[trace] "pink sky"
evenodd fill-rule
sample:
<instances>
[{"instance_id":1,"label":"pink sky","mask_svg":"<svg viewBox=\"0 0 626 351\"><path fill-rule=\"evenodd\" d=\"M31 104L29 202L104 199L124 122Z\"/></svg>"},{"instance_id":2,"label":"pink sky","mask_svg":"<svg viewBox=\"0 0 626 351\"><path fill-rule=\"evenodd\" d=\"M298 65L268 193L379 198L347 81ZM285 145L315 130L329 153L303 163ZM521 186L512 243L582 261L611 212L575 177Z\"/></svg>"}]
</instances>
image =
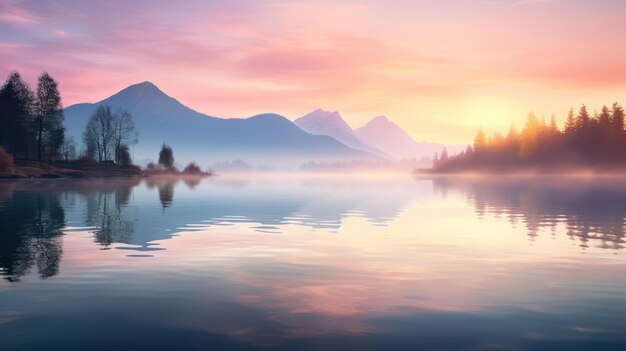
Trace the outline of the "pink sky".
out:
<instances>
[{"instance_id":1,"label":"pink sky","mask_svg":"<svg viewBox=\"0 0 626 351\"><path fill-rule=\"evenodd\" d=\"M592 110L617 100L626 104L626 21L626 3L618 0L469 0L332 1L246 0L214 1L61 1L49 2L0 0L0 76L19 69L33 85L37 75L45 69L59 80L65 105L98 101L131 84L149 80L186 105L204 113L224 117L243 117L264 112L277 112L293 120L317 108L339 111L354 128L377 115L386 115L407 130L416 139L449 142L470 142L476 129L507 129L513 120L520 125L529 111L548 116L554 112L561 122L570 107L586 103Z\"/></svg>"}]
</instances>

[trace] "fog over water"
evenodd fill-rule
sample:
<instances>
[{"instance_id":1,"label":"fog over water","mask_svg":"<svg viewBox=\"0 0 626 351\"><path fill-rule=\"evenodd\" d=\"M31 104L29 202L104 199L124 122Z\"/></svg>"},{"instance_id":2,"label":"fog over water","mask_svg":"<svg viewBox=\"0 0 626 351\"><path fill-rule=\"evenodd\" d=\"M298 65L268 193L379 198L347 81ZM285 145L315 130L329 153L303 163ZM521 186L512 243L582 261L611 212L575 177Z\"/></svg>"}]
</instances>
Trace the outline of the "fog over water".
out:
<instances>
[{"instance_id":1,"label":"fog over water","mask_svg":"<svg viewBox=\"0 0 626 351\"><path fill-rule=\"evenodd\" d=\"M148 178L144 179L3 181L0 185L0 349L133 348L168 349L271 349L311 349L540 350L618 350L626 347L626 299L625 258L626 181L619 177L452 177L416 178L406 175L385 176L255 175L204 178Z\"/></svg>"}]
</instances>

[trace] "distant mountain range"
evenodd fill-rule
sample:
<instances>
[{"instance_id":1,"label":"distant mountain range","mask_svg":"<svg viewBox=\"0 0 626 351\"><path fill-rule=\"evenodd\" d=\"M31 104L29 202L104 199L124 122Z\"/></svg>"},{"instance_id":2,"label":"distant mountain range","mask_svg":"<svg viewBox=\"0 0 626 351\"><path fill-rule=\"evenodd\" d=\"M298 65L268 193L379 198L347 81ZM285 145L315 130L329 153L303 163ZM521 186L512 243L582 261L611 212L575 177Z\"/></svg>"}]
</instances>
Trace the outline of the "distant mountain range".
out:
<instances>
[{"instance_id":1,"label":"distant mountain range","mask_svg":"<svg viewBox=\"0 0 626 351\"><path fill-rule=\"evenodd\" d=\"M390 156L374 148L363 143L349 125L343 119L337 111L332 112L318 109L308 114L295 120L294 123L303 130L314 135L324 135L331 136L345 145L354 149L361 150L386 158Z\"/></svg>"},{"instance_id":2,"label":"distant mountain range","mask_svg":"<svg viewBox=\"0 0 626 351\"><path fill-rule=\"evenodd\" d=\"M399 159L431 157L436 153L440 154L445 147L450 155L457 154L466 149L467 145L454 145L420 141L416 141L394 122L389 120L384 116L377 116L363 126L355 130L355 134L364 142L371 146Z\"/></svg>"},{"instance_id":3,"label":"distant mountain range","mask_svg":"<svg viewBox=\"0 0 626 351\"><path fill-rule=\"evenodd\" d=\"M389 159L420 159L426 157L430 158L435 153L440 153L445 146L451 155L465 150L466 145L450 145L427 142L417 142L396 124L383 116L376 117L360 128L353 130L342 118L338 112L331 112L318 109L308 114L295 120L295 124L305 131L317 135L327 135L332 137L352 148L365 151Z\"/></svg>"},{"instance_id":4,"label":"distant mountain range","mask_svg":"<svg viewBox=\"0 0 626 351\"><path fill-rule=\"evenodd\" d=\"M99 105L110 105L113 111L124 109L132 114L136 129L139 134L139 142L134 148L134 159L157 159L160 146L164 142L172 146L177 164L182 165L193 160L205 166L217 162L236 159L241 159L251 164L278 167L294 167L309 161L328 161L371 160L379 158L370 153L348 147L330 136L309 134L284 117L274 114L263 114L243 119L225 119L213 117L192 110L166 94L150 82L143 82L129 87L97 103L84 103L71 106L65 109L65 116L67 135L72 136L80 143L87 121Z\"/></svg>"},{"instance_id":5,"label":"distant mountain range","mask_svg":"<svg viewBox=\"0 0 626 351\"><path fill-rule=\"evenodd\" d=\"M465 150L465 145L449 145L415 141L395 123L382 116L373 119L362 127L354 130L346 123L338 112L331 112L318 109L292 122L277 114L262 114L247 118L236 118L226 119L209 116L190 109L166 94L149 81L130 86L99 102L75 104L65 109L66 134L73 137L80 143L87 121L99 105L109 105L114 111L123 109L131 113L139 136L139 143L133 148L134 160L156 161L162 142L172 146L177 165L184 166L187 162L196 161L203 166L238 159L256 167L260 166L293 169L307 162L317 162L394 160L429 157L447 147L450 155Z\"/></svg>"}]
</instances>

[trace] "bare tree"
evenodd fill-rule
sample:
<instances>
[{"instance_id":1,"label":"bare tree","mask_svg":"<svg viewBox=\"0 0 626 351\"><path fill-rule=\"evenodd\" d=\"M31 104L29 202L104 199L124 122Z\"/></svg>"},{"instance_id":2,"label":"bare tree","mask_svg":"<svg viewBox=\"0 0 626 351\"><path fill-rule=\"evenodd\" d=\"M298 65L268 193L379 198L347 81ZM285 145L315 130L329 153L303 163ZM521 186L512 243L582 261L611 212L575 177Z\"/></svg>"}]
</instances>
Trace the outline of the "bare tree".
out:
<instances>
[{"instance_id":1,"label":"bare tree","mask_svg":"<svg viewBox=\"0 0 626 351\"><path fill-rule=\"evenodd\" d=\"M39 78L34 104L35 110L35 117L37 136L37 159L41 161L43 156L44 146L44 138L48 138L49 142L56 143L51 146L56 147L60 146L59 139L62 139L65 130L62 128L63 120L63 113L60 95L57 82L45 71Z\"/></svg>"},{"instance_id":2,"label":"bare tree","mask_svg":"<svg viewBox=\"0 0 626 351\"><path fill-rule=\"evenodd\" d=\"M94 158L101 162L102 161L110 160L110 154L114 133L114 117L109 106L100 105L98 108L88 121L85 132L83 134L83 141L89 153L90 147L93 154Z\"/></svg>"},{"instance_id":3,"label":"bare tree","mask_svg":"<svg viewBox=\"0 0 626 351\"><path fill-rule=\"evenodd\" d=\"M114 150L115 162L118 163L122 163L122 156L123 147L126 146L126 151L128 151L128 146L137 142L137 133L135 130L131 114L126 111L120 111L114 115L113 122L113 126L114 128L112 141ZM124 163L129 162L125 158Z\"/></svg>"},{"instance_id":4,"label":"bare tree","mask_svg":"<svg viewBox=\"0 0 626 351\"><path fill-rule=\"evenodd\" d=\"M76 157L76 144L73 137L68 137L64 142L61 149L61 153L64 160L67 161Z\"/></svg>"}]
</instances>

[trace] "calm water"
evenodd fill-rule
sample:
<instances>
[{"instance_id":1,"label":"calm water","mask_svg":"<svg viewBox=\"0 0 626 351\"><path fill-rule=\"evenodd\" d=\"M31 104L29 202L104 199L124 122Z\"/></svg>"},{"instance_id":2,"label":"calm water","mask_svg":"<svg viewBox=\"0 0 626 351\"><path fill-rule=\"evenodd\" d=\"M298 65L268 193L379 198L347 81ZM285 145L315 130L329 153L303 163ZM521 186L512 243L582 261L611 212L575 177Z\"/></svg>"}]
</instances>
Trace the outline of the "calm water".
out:
<instances>
[{"instance_id":1,"label":"calm water","mask_svg":"<svg viewBox=\"0 0 626 351\"><path fill-rule=\"evenodd\" d=\"M324 350L626 350L626 260L625 256L626 180L559 178L538 180L371 178L265 177L247 179L222 177L202 180L140 180L0 182L0 349L139 349L258 350L281 349Z\"/></svg>"}]
</instances>

